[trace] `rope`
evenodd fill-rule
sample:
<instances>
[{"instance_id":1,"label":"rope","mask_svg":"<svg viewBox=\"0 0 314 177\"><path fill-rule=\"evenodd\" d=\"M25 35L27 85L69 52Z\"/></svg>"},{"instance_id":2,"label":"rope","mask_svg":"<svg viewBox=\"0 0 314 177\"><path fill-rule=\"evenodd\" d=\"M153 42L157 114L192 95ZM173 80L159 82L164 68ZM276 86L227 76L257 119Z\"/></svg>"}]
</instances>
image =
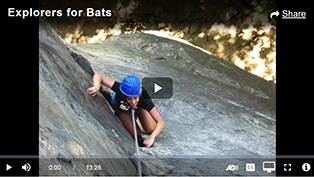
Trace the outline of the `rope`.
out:
<instances>
[{"instance_id":1,"label":"rope","mask_svg":"<svg viewBox=\"0 0 314 177\"><path fill-rule=\"evenodd\" d=\"M136 155L136 160L137 166L138 176L142 177L140 176L142 176L141 168L141 164L140 160L139 151L138 141L137 132L135 118L135 109L133 108L131 109L132 117L133 124L134 136L135 141Z\"/></svg>"}]
</instances>

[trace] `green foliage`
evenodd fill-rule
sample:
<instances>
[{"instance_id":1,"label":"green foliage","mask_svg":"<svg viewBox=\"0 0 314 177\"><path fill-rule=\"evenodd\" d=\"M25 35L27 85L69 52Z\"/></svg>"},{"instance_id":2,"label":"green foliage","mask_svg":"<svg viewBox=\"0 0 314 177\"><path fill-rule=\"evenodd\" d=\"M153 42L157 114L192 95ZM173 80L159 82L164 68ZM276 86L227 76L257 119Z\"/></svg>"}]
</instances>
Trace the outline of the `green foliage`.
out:
<instances>
[{"instance_id":1,"label":"green foliage","mask_svg":"<svg viewBox=\"0 0 314 177\"><path fill-rule=\"evenodd\" d=\"M269 14L274 11L276 10L276 1L274 0L252 0L252 4L254 8L257 12L259 12L263 14Z\"/></svg>"},{"instance_id":2,"label":"green foliage","mask_svg":"<svg viewBox=\"0 0 314 177\"><path fill-rule=\"evenodd\" d=\"M252 0L252 5L257 12L270 16L268 15L272 13L272 12L276 10L276 1L274 0ZM271 19L271 23L272 25L276 25L276 21L275 19Z\"/></svg>"}]
</instances>

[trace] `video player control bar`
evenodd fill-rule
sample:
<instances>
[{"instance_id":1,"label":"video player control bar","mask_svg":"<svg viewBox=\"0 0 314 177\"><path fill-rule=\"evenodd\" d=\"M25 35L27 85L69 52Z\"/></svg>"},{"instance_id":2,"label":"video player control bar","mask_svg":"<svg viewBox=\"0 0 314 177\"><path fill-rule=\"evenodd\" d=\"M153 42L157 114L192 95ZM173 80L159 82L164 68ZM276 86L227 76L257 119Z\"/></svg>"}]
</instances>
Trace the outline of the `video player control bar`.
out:
<instances>
[{"instance_id":1,"label":"video player control bar","mask_svg":"<svg viewBox=\"0 0 314 177\"><path fill-rule=\"evenodd\" d=\"M168 168L172 167L172 169L165 172L167 176L185 176L186 173L204 176L314 176L314 158L249 158L213 158L191 157L181 158L169 157L155 158L141 158L141 162L144 164L153 164L159 168L158 166L162 164L167 164ZM67 159L49 158L39 158L35 159L25 158L20 159L0 158L0 176L83 176L91 176L96 173L100 176L133 176L125 172L127 171L119 170L113 173L112 171L113 167L112 164L132 164L132 157L126 158L71 158ZM190 169L180 169L182 164L189 164ZM195 171L191 171L192 168Z\"/></svg>"}]
</instances>

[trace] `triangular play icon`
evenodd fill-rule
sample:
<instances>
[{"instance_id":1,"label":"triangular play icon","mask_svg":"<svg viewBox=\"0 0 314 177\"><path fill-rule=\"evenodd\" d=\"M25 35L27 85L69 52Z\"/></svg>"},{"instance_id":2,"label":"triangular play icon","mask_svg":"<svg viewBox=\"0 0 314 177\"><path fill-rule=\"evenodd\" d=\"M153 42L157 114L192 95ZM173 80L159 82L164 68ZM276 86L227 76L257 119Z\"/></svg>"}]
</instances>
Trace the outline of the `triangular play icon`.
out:
<instances>
[{"instance_id":1,"label":"triangular play icon","mask_svg":"<svg viewBox=\"0 0 314 177\"><path fill-rule=\"evenodd\" d=\"M10 169L13 167L7 164L6 165L6 171L10 170Z\"/></svg>"},{"instance_id":2,"label":"triangular play icon","mask_svg":"<svg viewBox=\"0 0 314 177\"><path fill-rule=\"evenodd\" d=\"M154 84L154 93L155 93L162 89L162 87L155 83Z\"/></svg>"}]
</instances>

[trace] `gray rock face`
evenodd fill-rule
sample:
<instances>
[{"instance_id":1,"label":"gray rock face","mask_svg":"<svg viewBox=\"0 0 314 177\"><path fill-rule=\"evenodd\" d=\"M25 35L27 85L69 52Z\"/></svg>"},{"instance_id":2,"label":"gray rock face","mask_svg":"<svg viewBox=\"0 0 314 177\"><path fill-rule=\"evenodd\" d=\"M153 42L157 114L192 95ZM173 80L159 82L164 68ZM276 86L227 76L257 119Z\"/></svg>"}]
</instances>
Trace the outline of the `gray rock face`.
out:
<instances>
[{"instance_id":1,"label":"gray rock face","mask_svg":"<svg viewBox=\"0 0 314 177\"><path fill-rule=\"evenodd\" d=\"M255 159L261 165L261 159L275 158L276 145L275 84L264 80L220 59L210 55L194 47L172 40L142 33L127 35L115 36L103 43L78 45L74 46L64 43L46 23L42 22L40 26L39 56L40 72L40 154L48 159L43 158L42 163L41 174L53 175L44 167L49 163L63 164L64 168L58 173L77 175L137 175L134 159L135 149L131 136L127 133L120 121L115 117L101 93L94 97L89 96L85 91L91 84L94 71L98 72L119 81L129 74L135 75L142 79L146 77L169 77L173 79L173 96L169 99L157 99L153 100L164 119L166 128L157 139L153 148L140 148L143 175L225 175L228 164L237 163L242 165L249 160ZM102 170L83 170L87 164L101 164ZM81 170L72 170L75 163ZM238 171L233 174L245 174L245 171ZM264 174L258 171L250 174Z\"/></svg>"},{"instance_id":2,"label":"gray rock face","mask_svg":"<svg viewBox=\"0 0 314 177\"><path fill-rule=\"evenodd\" d=\"M82 69L73 57L67 47L50 27L45 23L41 23L39 35L39 62L40 72L39 91L40 105L39 109L40 123L39 131L40 137L40 155L44 156L40 164L40 175L125 175L129 174L133 175L137 174L132 161L129 160L129 156L133 154L134 148L130 137L124 128L108 107L104 99L100 97L92 97L85 93L86 88L90 86L91 74ZM86 170L87 164L96 165L101 165L101 170ZM62 170L48 170L48 164L62 165ZM113 158L121 158L122 160L117 159L109 160ZM73 165L77 167L73 171ZM101 160L100 157L108 160Z\"/></svg>"}]
</instances>

